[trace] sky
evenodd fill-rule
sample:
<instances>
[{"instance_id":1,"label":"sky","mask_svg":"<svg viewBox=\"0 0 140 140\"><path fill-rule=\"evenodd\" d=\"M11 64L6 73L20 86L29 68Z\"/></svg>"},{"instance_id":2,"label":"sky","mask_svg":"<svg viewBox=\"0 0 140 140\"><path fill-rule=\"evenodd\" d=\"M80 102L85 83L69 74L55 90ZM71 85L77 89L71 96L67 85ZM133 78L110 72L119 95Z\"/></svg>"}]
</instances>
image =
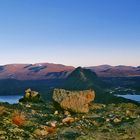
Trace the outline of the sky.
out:
<instances>
[{"instance_id":1,"label":"sky","mask_svg":"<svg viewBox=\"0 0 140 140\"><path fill-rule=\"evenodd\" d=\"M76 66L92 66L104 64L115 65L127 65L136 66L140 65L140 0L0 0L0 65L14 63L33 63L46 62L62 64Z\"/></svg>"}]
</instances>

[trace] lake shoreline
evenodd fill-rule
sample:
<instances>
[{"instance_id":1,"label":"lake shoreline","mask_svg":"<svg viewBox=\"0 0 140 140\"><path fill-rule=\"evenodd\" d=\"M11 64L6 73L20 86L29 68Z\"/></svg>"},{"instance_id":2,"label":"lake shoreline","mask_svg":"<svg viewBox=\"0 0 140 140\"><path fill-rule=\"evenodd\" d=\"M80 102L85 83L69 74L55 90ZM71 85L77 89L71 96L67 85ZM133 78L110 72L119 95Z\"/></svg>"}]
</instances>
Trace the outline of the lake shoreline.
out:
<instances>
[{"instance_id":1,"label":"lake shoreline","mask_svg":"<svg viewBox=\"0 0 140 140\"><path fill-rule=\"evenodd\" d=\"M20 95L4 95L6 96L2 95L4 96L0 96L0 102L3 103L16 104L19 102L19 98L20 99L24 96ZM126 95L114 95L117 97L121 97L125 99L130 99L128 100L134 101L138 103L140 103L140 95L135 95L130 94Z\"/></svg>"}]
</instances>

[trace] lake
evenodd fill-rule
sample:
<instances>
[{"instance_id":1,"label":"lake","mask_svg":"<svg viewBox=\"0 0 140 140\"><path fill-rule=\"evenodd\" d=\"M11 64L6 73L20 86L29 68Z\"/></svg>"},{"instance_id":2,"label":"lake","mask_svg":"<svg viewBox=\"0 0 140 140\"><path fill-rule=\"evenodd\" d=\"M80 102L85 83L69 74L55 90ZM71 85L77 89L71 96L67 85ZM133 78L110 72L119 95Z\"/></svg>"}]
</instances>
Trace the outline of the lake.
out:
<instances>
[{"instance_id":1,"label":"lake","mask_svg":"<svg viewBox=\"0 0 140 140\"><path fill-rule=\"evenodd\" d=\"M20 99L24 96L11 95L9 96L0 96L0 102L8 102L10 104L14 104L18 103L19 99ZM127 99L130 99L135 101L140 102L140 95L115 95L118 96L123 97Z\"/></svg>"},{"instance_id":2,"label":"lake","mask_svg":"<svg viewBox=\"0 0 140 140\"><path fill-rule=\"evenodd\" d=\"M135 101L140 102L140 95L118 95L116 96L127 98L125 99L130 99Z\"/></svg>"},{"instance_id":3,"label":"lake","mask_svg":"<svg viewBox=\"0 0 140 140\"><path fill-rule=\"evenodd\" d=\"M8 102L10 104L14 104L18 103L19 99L20 99L24 96L13 95L9 95L11 96L0 96L0 102Z\"/></svg>"}]
</instances>

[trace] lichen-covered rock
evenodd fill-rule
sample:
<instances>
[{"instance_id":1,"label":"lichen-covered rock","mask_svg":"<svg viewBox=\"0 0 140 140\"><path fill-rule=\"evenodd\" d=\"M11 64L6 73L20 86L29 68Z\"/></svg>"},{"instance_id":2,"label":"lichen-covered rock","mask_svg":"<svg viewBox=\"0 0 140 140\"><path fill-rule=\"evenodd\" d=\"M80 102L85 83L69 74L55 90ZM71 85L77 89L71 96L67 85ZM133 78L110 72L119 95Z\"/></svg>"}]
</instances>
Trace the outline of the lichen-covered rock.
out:
<instances>
[{"instance_id":1,"label":"lichen-covered rock","mask_svg":"<svg viewBox=\"0 0 140 140\"><path fill-rule=\"evenodd\" d=\"M62 122L65 123L69 124L75 121L75 119L71 117L67 117L63 119Z\"/></svg>"},{"instance_id":2,"label":"lichen-covered rock","mask_svg":"<svg viewBox=\"0 0 140 140\"><path fill-rule=\"evenodd\" d=\"M89 103L94 100L95 96L95 92L91 90L77 91L70 91L62 89L54 89L53 96L54 101L60 104L60 105L63 109L73 111L71 112L86 113L89 111Z\"/></svg>"},{"instance_id":3,"label":"lichen-covered rock","mask_svg":"<svg viewBox=\"0 0 140 140\"><path fill-rule=\"evenodd\" d=\"M25 94L23 98L18 101L21 102L38 102L42 101L41 98L40 94L38 92L34 91L30 90L32 89L27 89L25 92Z\"/></svg>"}]
</instances>

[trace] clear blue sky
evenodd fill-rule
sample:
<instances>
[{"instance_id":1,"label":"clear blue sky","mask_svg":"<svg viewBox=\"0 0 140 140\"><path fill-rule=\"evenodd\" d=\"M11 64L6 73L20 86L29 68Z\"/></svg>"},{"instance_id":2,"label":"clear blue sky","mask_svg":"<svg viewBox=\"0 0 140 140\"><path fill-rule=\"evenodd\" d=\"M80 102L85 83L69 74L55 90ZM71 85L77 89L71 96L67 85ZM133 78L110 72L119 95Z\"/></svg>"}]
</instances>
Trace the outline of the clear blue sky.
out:
<instances>
[{"instance_id":1,"label":"clear blue sky","mask_svg":"<svg viewBox=\"0 0 140 140\"><path fill-rule=\"evenodd\" d=\"M47 62L60 63L68 65L79 66L79 65L84 66L97 65L104 64L117 65L121 64L128 65L133 65L135 66L140 65L140 0L0 0L0 64L15 63L26 63Z\"/></svg>"}]
</instances>

